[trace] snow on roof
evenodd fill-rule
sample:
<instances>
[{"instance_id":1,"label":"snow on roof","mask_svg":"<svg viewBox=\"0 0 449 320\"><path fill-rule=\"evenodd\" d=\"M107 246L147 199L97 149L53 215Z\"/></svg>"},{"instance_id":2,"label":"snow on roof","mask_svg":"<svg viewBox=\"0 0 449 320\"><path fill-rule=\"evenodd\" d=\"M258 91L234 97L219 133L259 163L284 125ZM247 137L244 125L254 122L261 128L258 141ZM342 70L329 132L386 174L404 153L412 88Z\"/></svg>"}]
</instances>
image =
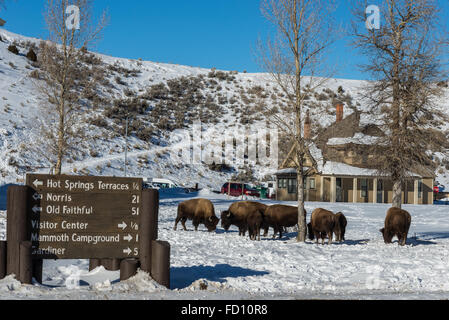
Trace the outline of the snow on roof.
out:
<instances>
[{"instance_id":1,"label":"snow on roof","mask_svg":"<svg viewBox=\"0 0 449 320\"><path fill-rule=\"evenodd\" d=\"M328 140L327 144L331 146L350 144L350 143L367 145L371 145L376 144L379 140L379 138L377 137L366 135L362 133L358 132L353 137L349 138L332 138Z\"/></svg>"},{"instance_id":2,"label":"snow on roof","mask_svg":"<svg viewBox=\"0 0 449 320\"><path fill-rule=\"evenodd\" d=\"M296 172L297 172L295 168L285 168L287 169L282 169L277 171L274 173L275 175L288 174L296 174Z\"/></svg>"},{"instance_id":3,"label":"snow on roof","mask_svg":"<svg viewBox=\"0 0 449 320\"><path fill-rule=\"evenodd\" d=\"M355 176L378 177L380 176L379 172L374 169L369 169L352 166L343 163L328 161L324 165L320 162L318 162L318 170L321 176L322 175ZM287 174L296 174L296 168L287 168L279 170L275 173L276 175ZM414 177L423 178L420 175L409 171L409 175Z\"/></svg>"},{"instance_id":4,"label":"snow on roof","mask_svg":"<svg viewBox=\"0 0 449 320\"><path fill-rule=\"evenodd\" d=\"M377 170L372 169L368 169L351 166L346 164L332 161L328 161L323 165L320 166L319 171L324 175L339 175L362 176L379 176Z\"/></svg>"}]
</instances>

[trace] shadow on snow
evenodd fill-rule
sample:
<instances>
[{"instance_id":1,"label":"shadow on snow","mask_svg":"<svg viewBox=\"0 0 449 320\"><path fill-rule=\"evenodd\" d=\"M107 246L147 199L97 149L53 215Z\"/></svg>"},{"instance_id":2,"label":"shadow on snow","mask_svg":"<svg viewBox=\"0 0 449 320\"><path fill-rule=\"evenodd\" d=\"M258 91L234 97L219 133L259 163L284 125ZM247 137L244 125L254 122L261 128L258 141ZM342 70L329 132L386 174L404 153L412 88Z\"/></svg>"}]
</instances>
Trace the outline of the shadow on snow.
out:
<instances>
[{"instance_id":1,"label":"shadow on snow","mask_svg":"<svg viewBox=\"0 0 449 320\"><path fill-rule=\"evenodd\" d=\"M189 267L173 267L170 269L171 287L173 289L182 289L187 287L197 280L202 279L221 283L226 281L226 278L233 278L253 276L260 276L269 274L270 272L253 270L229 265L230 264L218 264L214 266L206 266L202 265Z\"/></svg>"}]
</instances>

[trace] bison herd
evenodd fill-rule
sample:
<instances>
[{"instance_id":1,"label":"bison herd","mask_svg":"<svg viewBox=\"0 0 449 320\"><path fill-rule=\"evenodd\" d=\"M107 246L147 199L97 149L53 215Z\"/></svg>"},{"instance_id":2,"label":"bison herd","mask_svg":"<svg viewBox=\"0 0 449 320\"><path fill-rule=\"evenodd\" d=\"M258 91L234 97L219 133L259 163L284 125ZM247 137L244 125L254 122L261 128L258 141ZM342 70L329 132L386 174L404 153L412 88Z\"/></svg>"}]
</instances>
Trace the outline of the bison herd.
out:
<instances>
[{"instance_id":1,"label":"bison herd","mask_svg":"<svg viewBox=\"0 0 449 320\"><path fill-rule=\"evenodd\" d=\"M268 206L258 202L243 201L233 203L229 208L221 213L221 227L227 231L233 225L239 228L239 236L244 236L248 230L250 240L260 240L261 229L265 230L263 235L267 237L270 226L274 231L273 238L278 232L281 239L284 228L296 226L298 222L298 207L283 205L274 205ZM341 242L345 240L345 234L347 223L346 217L340 212L335 214L319 207L312 212L310 222L306 225L310 241L316 239L317 244L320 238L323 245L328 237L328 244L332 243L334 236L336 241ZM177 230L177 225L181 221L183 228L187 230L185 224L187 220L192 220L196 232L199 224L204 224L210 233L214 231L220 219L215 214L214 206L210 200L204 199L193 199L179 203L174 229ZM398 237L399 245L405 245L411 222L411 216L407 211L397 208L390 208L387 213L384 227L380 230L386 243L391 243L394 236Z\"/></svg>"}]
</instances>

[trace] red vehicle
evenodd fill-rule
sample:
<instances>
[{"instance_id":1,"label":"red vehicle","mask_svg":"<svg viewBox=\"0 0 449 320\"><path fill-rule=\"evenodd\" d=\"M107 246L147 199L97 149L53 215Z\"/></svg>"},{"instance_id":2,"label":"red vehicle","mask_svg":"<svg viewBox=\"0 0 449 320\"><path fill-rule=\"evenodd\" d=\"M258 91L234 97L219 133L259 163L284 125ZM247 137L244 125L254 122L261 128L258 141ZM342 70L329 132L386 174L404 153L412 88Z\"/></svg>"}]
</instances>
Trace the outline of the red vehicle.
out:
<instances>
[{"instance_id":1,"label":"red vehicle","mask_svg":"<svg viewBox=\"0 0 449 320\"><path fill-rule=\"evenodd\" d=\"M260 193L256 190L250 187L246 184L236 183L226 183L222 186L221 193L224 194L228 194L232 196L237 197L243 195L258 197L260 197Z\"/></svg>"}]
</instances>

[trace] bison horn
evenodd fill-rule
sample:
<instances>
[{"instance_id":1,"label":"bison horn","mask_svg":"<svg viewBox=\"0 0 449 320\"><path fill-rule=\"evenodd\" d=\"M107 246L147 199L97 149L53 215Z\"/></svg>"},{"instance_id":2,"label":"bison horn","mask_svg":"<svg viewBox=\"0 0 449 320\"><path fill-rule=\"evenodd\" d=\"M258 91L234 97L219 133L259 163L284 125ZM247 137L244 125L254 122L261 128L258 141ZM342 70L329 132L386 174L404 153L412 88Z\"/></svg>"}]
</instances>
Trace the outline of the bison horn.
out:
<instances>
[{"instance_id":1,"label":"bison horn","mask_svg":"<svg viewBox=\"0 0 449 320\"><path fill-rule=\"evenodd\" d=\"M213 221L213 220L212 216L211 216L207 219L211 222Z\"/></svg>"}]
</instances>

